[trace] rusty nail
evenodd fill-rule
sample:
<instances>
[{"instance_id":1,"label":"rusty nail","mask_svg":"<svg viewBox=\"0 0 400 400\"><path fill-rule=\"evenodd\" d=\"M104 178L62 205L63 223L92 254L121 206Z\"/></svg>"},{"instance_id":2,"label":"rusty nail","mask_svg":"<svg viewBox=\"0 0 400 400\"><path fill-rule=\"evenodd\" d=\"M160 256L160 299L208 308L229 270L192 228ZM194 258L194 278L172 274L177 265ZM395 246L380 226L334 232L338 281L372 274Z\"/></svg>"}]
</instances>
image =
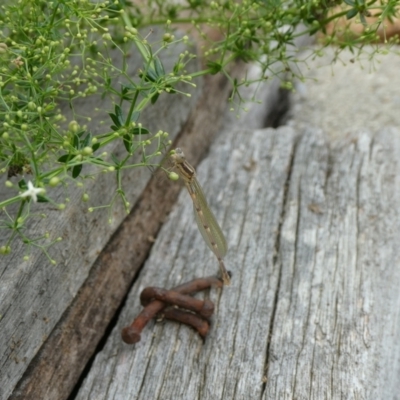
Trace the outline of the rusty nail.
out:
<instances>
[{"instance_id":1,"label":"rusty nail","mask_svg":"<svg viewBox=\"0 0 400 400\"><path fill-rule=\"evenodd\" d=\"M147 323L159 313L167 307L167 304L159 300L155 300L147 305L134 320L131 325L127 326L122 329L121 334L123 341L128 344L131 344L139 342L141 338L141 332ZM212 275L211 277L201 278L195 279L174 288L173 291L183 294L188 294L207 289L210 287L222 287L223 285L222 281Z\"/></svg>"},{"instance_id":2,"label":"rusty nail","mask_svg":"<svg viewBox=\"0 0 400 400\"><path fill-rule=\"evenodd\" d=\"M209 322L197 315L190 312L174 308L168 308L162 312L165 318L189 325L196 329L201 337L204 339L208 333L209 327Z\"/></svg>"},{"instance_id":3,"label":"rusty nail","mask_svg":"<svg viewBox=\"0 0 400 400\"><path fill-rule=\"evenodd\" d=\"M141 338L141 331L150 320L158 313L163 310L166 306L163 302L159 301L154 301L143 309L140 313L134 320L131 325L127 326L122 329L121 334L123 341L128 344L133 344L139 342Z\"/></svg>"},{"instance_id":4,"label":"rusty nail","mask_svg":"<svg viewBox=\"0 0 400 400\"><path fill-rule=\"evenodd\" d=\"M189 310L199 314L206 318L210 317L214 311L214 304L209 300L200 300L187 295L182 294L177 291L164 289L155 287L146 287L142 292L140 296L140 301L143 306L147 306L151 301L155 299L161 301L170 305L175 305L181 308Z\"/></svg>"}]
</instances>

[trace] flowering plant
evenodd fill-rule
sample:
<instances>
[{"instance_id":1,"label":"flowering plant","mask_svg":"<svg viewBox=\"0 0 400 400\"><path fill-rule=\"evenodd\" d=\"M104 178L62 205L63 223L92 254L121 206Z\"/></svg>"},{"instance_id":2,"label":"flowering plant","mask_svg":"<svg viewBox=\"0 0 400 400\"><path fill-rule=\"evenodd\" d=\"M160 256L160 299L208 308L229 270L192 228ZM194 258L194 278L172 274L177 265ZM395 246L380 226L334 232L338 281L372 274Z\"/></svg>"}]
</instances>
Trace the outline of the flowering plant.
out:
<instances>
[{"instance_id":1,"label":"flowering plant","mask_svg":"<svg viewBox=\"0 0 400 400\"><path fill-rule=\"evenodd\" d=\"M0 9L0 176L7 189L5 198L0 198L0 229L8 230L9 234L0 245L0 254L10 254L13 241L18 238L43 249L58 239L44 243L23 234L23 228L36 202L49 202L62 211L65 203L56 203L52 197L52 188L62 185L68 190L68 182L77 182L83 186L92 173L84 174L87 167L116 174L116 196L120 198L128 213L130 204L125 195L120 173L122 169L157 165L156 159L169 145L168 132L151 132L141 123L141 114L144 109L155 104L160 97L172 94L187 96L187 91L178 89L177 84L193 85L196 78L209 74L224 73L232 84L232 109L240 110L242 106L241 87L252 83L245 79L240 81L230 75L229 65L237 59L260 64L260 81L285 72L285 88L292 89L291 76L301 77L293 66L300 60L296 54L287 50L299 36L325 32L321 44L336 44L338 51L344 48L359 49L366 44L377 40L377 32L383 21L395 17L399 8L397 1L333 0L254 0L232 1L187 0L182 2L151 0L138 3L122 0L95 2L84 0L61 1L21 0L4 2ZM169 47L188 42L188 36L175 37L173 28L180 24L201 39L205 68L189 74L185 68L196 55L186 51L180 54L171 71L166 71L159 55ZM113 103L113 112L104 112L105 128L95 136L86 125L91 115L81 115L77 105L79 101L99 94ZM359 21L364 30L358 37L342 27L340 35L326 27L343 17ZM128 72L126 60L133 46L143 65L138 75L133 77ZM105 151L107 144L122 141L127 154L121 160ZM139 32L150 26L160 26L164 31L161 37L151 44L151 37L143 37ZM118 51L124 61L122 66L115 66L110 51ZM132 162L132 156L142 153L141 162ZM60 106L67 103L72 112L64 113ZM366 23L371 14L376 18L372 24ZM84 193L81 200L89 201L89 193Z\"/></svg>"}]
</instances>

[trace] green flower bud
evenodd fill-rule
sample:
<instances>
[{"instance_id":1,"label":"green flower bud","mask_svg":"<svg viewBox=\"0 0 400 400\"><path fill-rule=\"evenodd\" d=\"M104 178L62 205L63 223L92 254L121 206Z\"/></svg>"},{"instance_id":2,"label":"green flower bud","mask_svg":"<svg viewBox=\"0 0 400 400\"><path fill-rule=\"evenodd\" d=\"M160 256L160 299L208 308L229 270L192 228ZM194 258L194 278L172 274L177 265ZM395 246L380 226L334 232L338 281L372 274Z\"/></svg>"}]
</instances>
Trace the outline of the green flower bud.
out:
<instances>
[{"instance_id":1,"label":"green flower bud","mask_svg":"<svg viewBox=\"0 0 400 400\"><path fill-rule=\"evenodd\" d=\"M175 181L179 180L179 176L178 174L174 172L170 172L168 176L169 179L173 181Z\"/></svg>"}]
</instances>

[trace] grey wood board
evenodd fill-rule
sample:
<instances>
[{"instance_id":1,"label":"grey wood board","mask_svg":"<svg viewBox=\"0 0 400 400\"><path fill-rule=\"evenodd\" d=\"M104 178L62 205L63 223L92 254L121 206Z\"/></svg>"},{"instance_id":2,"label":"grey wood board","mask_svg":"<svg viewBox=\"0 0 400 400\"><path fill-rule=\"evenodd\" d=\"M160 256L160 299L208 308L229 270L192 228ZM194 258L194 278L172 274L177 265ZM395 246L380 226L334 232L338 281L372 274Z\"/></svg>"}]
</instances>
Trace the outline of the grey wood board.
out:
<instances>
[{"instance_id":1,"label":"grey wood board","mask_svg":"<svg viewBox=\"0 0 400 400\"><path fill-rule=\"evenodd\" d=\"M294 160L281 235L280 255L281 263L281 276L270 348L268 378L264 398L296 399L397 399L400 385L399 356L400 267L400 247L398 241L400 235L399 200L400 168L398 157L400 149L400 131L388 128L375 135L362 132L329 150L323 142L313 144L314 149L305 147L306 142L302 140Z\"/></svg>"},{"instance_id":2,"label":"grey wood board","mask_svg":"<svg viewBox=\"0 0 400 400\"><path fill-rule=\"evenodd\" d=\"M235 394L247 399L250 393L261 395L270 322L272 317L280 270L274 266L275 245L279 228L285 189L295 143L296 135L291 129L283 128L276 131L271 129L252 132L239 129L226 133L217 140L208 157L198 170L199 180L203 185L211 207L222 224L230 249L226 258L226 265L233 274L232 285L220 292L214 288L208 295L217 305L211 331L204 344L195 332L185 326L172 323L150 324L143 330L142 341L134 346L125 345L120 338L120 329L131 322L140 310L139 294L145 286L171 287L194 278L217 273L219 264L207 248L195 225L191 201L187 193L182 193L179 202L161 232L150 257L133 288L117 325L103 351L99 353L76 399L201 398L230 398Z\"/></svg>"},{"instance_id":3,"label":"grey wood board","mask_svg":"<svg viewBox=\"0 0 400 400\"><path fill-rule=\"evenodd\" d=\"M91 267L97 256L126 215L126 211L118 201L111 214L104 210L91 213L86 212L89 206L109 203L116 187L114 173L95 175L94 180L86 180L84 188L74 187L73 181L69 185L67 208L61 213L53 205L36 203L32 207L32 213L46 213L46 219L35 218L29 225L29 233L37 237L49 231L52 238L62 237L63 241L49 249L50 256L58 262L57 266L52 266L42 251L33 248L29 261L24 261L23 257L27 250L26 246L20 242L14 244L10 256L0 258L0 398L7 398L33 358L71 302L88 275ZM162 95L156 105L143 112L142 123L154 133L159 129L168 131L172 139L177 135L192 110L201 91L202 85L199 81L196 89L190 87L191 97L182 102L178 95ZM151 172L144 168L128 170L124 175L124 190L132 208L140 195L151 176ZM100 112L111 111L111 104L98 98L85 101L81 106L93 112L92 122L88 127L94 132L99 132ZM161 55L166 71L171 70L180 53L187 48L182 44L166 52L166 58ZM66 191L61 187L48 194L58 203L65 203ZM126 153L123 144L111 144L106 150L117 155ZM133 59L130 68L134 75L141 66ZM90 203L83 203L81 199L84 192L90 193ZM188 71L196 70L198 66L188 64ZM8 194L0 193L1 198ZM111 215L112 222L108 223ZM3 191L5 187L0 185Z\"/></svg>"},{"instance_id":4,"label":"grey wood board","mask_svg":"<svg viewBox=\"0 0 400 400\"><path fill-rule=\"evenodd\" d=\"M99 342L131 287L138 271L145 261L163 223L177 200L181 187L167 180L154 177L144 190L134 209L117 230L95 261L88 277L66 312L33 360L9 399L23 400L27 398L54 399L68 399L86 365L95 353ZM190 160L197 166L218 131L224 112L229 89L228 83L222 75L203 80L203 93L196 105L196 111L191 114L176 143L185 148L185 153L190 154Z\"/></svg>"},{"instance_id":5,"label":"grey wood board","mask_svg":"<svg viewBox=\"0 0 400 400\"><path fill-rule=\"evenodd\" d=\"M131 322L140 309L138 297L145 286L171 287L197 276L205 276L217 271L217 264L205 246L195 224L189 197L184 193L163 229L148 261L133 289L117 324L104 348L98 355L76 399L140 399L157 398L246 399L253 398L276 399L380 399L397 398L400 381L399 333L400 233L399 203L400 167L397 157L400 151L399 130L385 129L378 135L362 132L352 139L330 145L321 132L309 130L299 138L289 127L248 132L237 130L220 138L198 171L211 205L222 225L230 248L225 262L233 274L233 284L220 292L215 289L205 295L217 303L211 332L204 343L190 328L167 322L150 323L142 332L142 341L134 346L125 345L120 338L120 329Z\"/></svg>"}]
</instances>

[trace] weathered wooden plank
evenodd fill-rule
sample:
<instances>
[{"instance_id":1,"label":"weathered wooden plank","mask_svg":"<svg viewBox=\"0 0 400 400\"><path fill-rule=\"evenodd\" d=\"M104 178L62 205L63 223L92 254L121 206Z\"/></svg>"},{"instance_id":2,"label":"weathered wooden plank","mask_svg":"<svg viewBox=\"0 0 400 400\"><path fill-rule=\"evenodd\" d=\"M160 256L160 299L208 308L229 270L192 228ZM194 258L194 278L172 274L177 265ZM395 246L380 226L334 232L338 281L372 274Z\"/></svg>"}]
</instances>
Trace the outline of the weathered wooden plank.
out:
<instances>
[{"instance_id":1,"label":"weathered wooden plank","mask_svg":"<svg viewBox=\"0 0 400 400\"><path fill-rule=\"evenodd\" d=\"M159 228L170 209L179 190L179 185L172 185L167 181L161 182L157 180L149 184L131 215L127 218L100 255L90 272L89 276L60 322L55 328L31 364L11 396L13 400L26 398L59 399L67 398L96 347L110 321L132 283L133 278L145 259L151 245L149 238L156 237ZM202 97L196 106L196 110L187 122L177 145L184 147L192 163L196 165L218 130L220 124L224 118L229 87L224 77L210 77L205 81ZM261 127L266 115L272 112L275 105L270 103L268 107L254 104L239 124L255 128ZM276 83L267 83L259 94L259 99L274 97L278 89ZM245 96L252 97L254 88L246 88ZM238 75L244 66L238 66L233 73ZM234 124L239 125L235 118Z\"/></svg>"},{"instance_id":2,"label":"weathered wooden plank","mask_svg":"<svg viewBox=\"0 0 400 400\"><path fill-rule=\"evenodd\" d=\"M67 399L86 364L94 352L112 318L129 290L136 273L146 259L154 238L157 234L179 193L179 185L173 185L167 180L153 179L146 188L131 214L124 221L97 259L87 279L62 319L30 365L28 370L12 394L11 399L16 400L31 398L50 399ZM208 96L202 96L196 107L196 111L188 121L191 133L191 152L198 160L206 150L217 130L221 116L226 106L225 100L229 89L228 85L221 83L221 77L214 77L204 85ZM209 95L213 98L210 102Z\"/></svg>"},{"instance_id":3,"label":"weathered wooden plank","mask_svg":"<svg viewBox=\"0 0 400 400\"><path fill-rule=\"evenodd\" d=\"M400 383L399 372L399 322L400 247L397 242L400 232L399 198L400 168L398 157L400 147L399 130L386 129L376 136L360 133L356 138L330 150L321 142L310 151L311 141L303 141L297 151L292 170L280 245L281 275L270 348L268 378L264 398L297 399L358 399L397 398Z\"/></svg>"},{"instance_id":4,"label":"weathered wooden plank","mask_svg":"<svg viewBox=\"0 0 400 400\"><path fill-rule=\"evenodd\" d=\"M222 223L230 248L226 262L233 275L233 285L220 292L213 290L208 295L217 305L212 330L205 343L189 328L168 322L150 323L143 333L141 342L134 346L125 345L120 338L120 331L139 311L139 293L146 285L170 287L198 276L208 275L217 271L217 265L196 229L189 197L184 192L161 233L150 257L133 288L117 325L104 348L98 355L76 399L138 399L159 398L246 399L250 398L283 399L345 398L356 399L396 398L399 385L399 316L400 250L397 239L400 235L399 195L400 165L396 158L400 150L399 131L389 129L376 136L364 132L352 140L330 146L320 132L308 130L297 143L297 135L289 128L253 132L235 131L221 137L199 169L199 178L204 184L211 206Z\"/></svg>"},{"instance_id":5,"label":"weathered wooden plank","mask_svg":"<svg viewBox=\"0 0 400 400\"><path fill-rule=\"evenodd\" d=\"M349 52L340 54L340 62L333 63L336 49L327 48L323 57L310 63L304 73L311 79L300 85L298 93L293 96L290 125L297 130L311 125L322 129L328 138L350 138L328 155L326 184L321 184L330 195L321 197L322 204L312 203L311 210L324 212L320 217L322 228L310 229L311 241L318 241L315 246L316 258L323 257L324 271L308 266L311 281L308 295L304 291L306 282L301 281L302 293L289 299L294 304L303 305L303 309L316 324L306 323L299 317L299 327L293 335L296 346L287 346L287 338L274 342L279 355L276 360L273 341L271 358L285 374L275 373L269 377L274 381L268 388L276 386L269 394L283 398L292 398L293 393L302 398L333 398L396 398L399 386L399 348L394 339L398 334L398 298L396 287L399 283L397 245L398 226L396 182L398 178L398 165L397 161L399 132L388 127L399 125L397 55L389 54L373 64L363 62L364 69L352 60L354 55ZM299 313L290 305L283 305L283 313ZM291 330L287 323L280 321L277 329ZM358 164L359 176L355 172L351 163ZM305 193L299 190L297 197L305 198ZM315 311L315 302L319 302L319 310ZM303 215L302 208L298 205L299 215ZM304 335L304 340L298 338L299 333ZM312 363L320 368L307 367ZM353 206L355 217L349 211ZM365 131L373 133L364 136ZM297 280L303 280L300 274ZM294 356L291 361L285 359ZM366 52L374 50L365 48Z\"/></svg>"},{"instance_id":6,"label":"weathered wooden plank","mask_svg":"<svg viewBox=\"0 0 400 400\"><path fill-rule=\"evenodd\" d=\"M230 247L225 263L233 274L232 286L224 289L222 294L213 289L209 295L217 307L212 330L205 343L189 328L172 323L150 324L143 333L141 342L133 347L121 342L120 329L133 319L140 309L138 299L140 291L147 285L169 287L196 277L217 273L219 265L206 247L195 225L191 201L186 193L182 194L178 203L160 234L151 256L134 286L118 323L104 349L97 357L87 379L78 395L78 399L94 398L98 399L177 398L231 398L236 394L237 398L253 398L261 395L270 323L273 313L280 269L273 266L286 183L290 168L296 136L291 129L282 128L278 130L261 130L253 133L240 129L224 133L213 147L211 153L199 169L199 180L203 183L211 205L222 225Z\"/></svg>"},{"instance_id":7,"label":"weathered wooden plank","mask_svg":"<svg viewBox=\"0 0 400 400\"><path fill-rule=\"evenodd\" d=\"M7 398L26 369L32 359L46 340L63 313L72 302L82 284L87 278L90 270L98 255L127 214L120 203L113 209L111 225L108 212L87 213L88 203L81 202L82 192L87 191L91 197L90 205L109 204L115 188L115 175L111 174L96 175L94 180L87 180L84 189L69 186L70 194L66 209L62 212L55 210L54 206L46 204L35 204L34 212L46 213L47 219L34 219L29 225L30 233L37 237L47 231L54 235L63 237L64 241L48 250L52 257L58 262L58 266L52 266L42 251L33 249L29 261L22 261L27 247L20 242L14 244L11 255L0 258L0 398ZM176 136L186 122L202 90L202 85L200 81L197 89L191 89L192 97L183 103L178 96L161 96L155 107L143 113L143 124L155 133L159 129L168 130L172 139ZM124 188L132 208L151 177L151 172L142 168L128 171L124 174ZM101 100L100 96L95 99L90 98L81 106L92 111L92 121L88 128L93 132L98 132L100 119L104 112L111 109L111 104ZM186 48L180 45L169 52L163 59L166 70L170 70L179 54ZM48 194L58 202L65 203L66 194L63 188L59 188ZM112 144L106 150L117 155L125 151L124 146ZM137 58L133 57L130 66L131 74L136 74L140 65ZM198 67L194 64L187 68L193 71ZM4 185L0 185L1 190L5 190Z\"/></svg>"}]
</instances>

